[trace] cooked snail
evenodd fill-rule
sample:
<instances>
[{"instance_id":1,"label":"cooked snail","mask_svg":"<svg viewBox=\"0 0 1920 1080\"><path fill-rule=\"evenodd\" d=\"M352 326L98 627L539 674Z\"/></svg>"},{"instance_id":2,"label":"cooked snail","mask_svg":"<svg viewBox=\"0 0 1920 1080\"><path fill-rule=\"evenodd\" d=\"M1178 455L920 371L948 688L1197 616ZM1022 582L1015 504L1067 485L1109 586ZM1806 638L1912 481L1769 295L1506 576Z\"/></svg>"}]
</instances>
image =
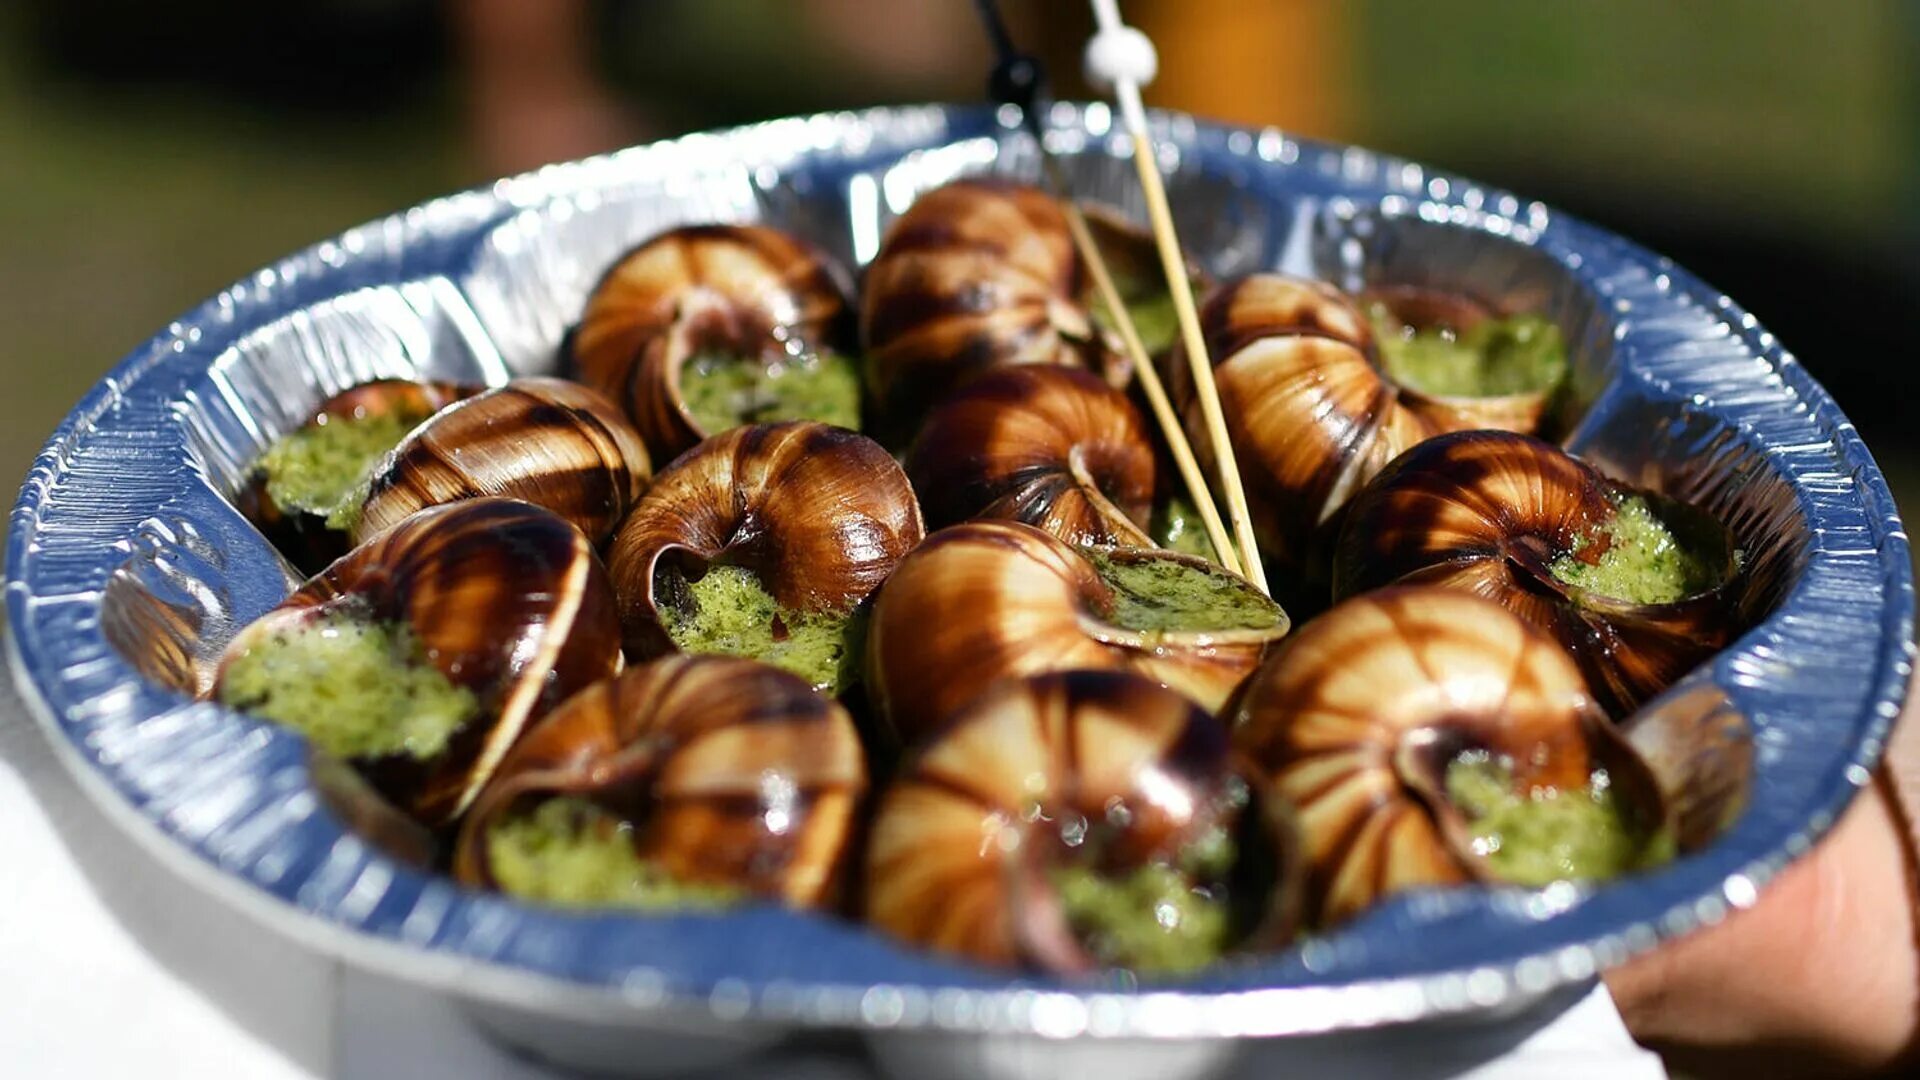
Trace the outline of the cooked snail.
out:
<instances>
[{"instance_id":1,"label":"cooked snail","mask_svg":"<svg viewBox=\"0 0 1920 1080\"><path fill-rule=\"evenodd\" d=\"M890 228L866 275L860 312L869 390L888 427L897 435L909 434L925 409L980 372L1001 366L1040 363L1092 368L1119 388L1132 372L1097 332L1081 299L1082 268L1058 201L1038 189L1005 181L974 178L955 181L922 195Z\"/></svg>"},{"instance_id":2,"label":"cooked snail","mask_svg":"<svg viewBox=\"0 0 1920 1080\"><path fill-rule=\"evenodd\" d=\"M618 531L608 562L619 599L628 655L636 661L674 650L754 656L795 672L817 687L837 692L856 680L864 602L925 533L911 486L897 463L875 441L849 431L810 421L742 427L704 441L665 470Z\"/></svg>"},{"instance_id":3,"label":"cooked snail","mask_svg":"<svg viewBox=\"0 0 1920 1080\"><path fill-rule=\"evenodd\" d=\"M610 401L583 386L561 379L528 376L446 408L407 436L374 472L352 530L357 541L364 541L423 508L478 496L503 496L531 502L562 515L597 544L607 538L645 489L651 472L647 450Z\"/></svg>"},{"instance_id":4,"label":"cooked snail","mask_svg":"<svg viewBox=\"0 0 1920 1080\"><path fill-rule=\"evenodd\" d=\"M932 410L908 458L907 469L930 525L936 528L973 518L1018 520L1041 528L1073 544L1152 546L1143 528L1152 509L1155 473L1154 449L1144 420L1126 397L1083 370L1036 363L992 371L975 379Z\"/></svg>"},{"instance_id":5,"label":"cooked snail","mask_svg":"<svg viewBox=\"0 0 1920 1080\"><path fill-rule=\"evenodd\" d=\"M460 881L554 903L662 908L717 905L749 897L771 898L799 908L832 904L867 776L861 745L847 712L791 675L752 660L669 655L582 690L557 708L516 743L462 825L453 868Z\"/></svg>"},{"instance_id":6,"label":"cooked snail","mask_svg":"<svg viewBox=\"0 0 1920 1080\"><path fill-rule=\"evenodd\" d=\"M1208 710L1217 710L1289 625L1285 612L1246 581L1193 556L1149 548L1076 548L1038 528L1007 521L974 521L936 532L901 562L875 601L868 643L868 692L875 707L904 741L926 734L997 678L1076 669L1130 671L1182 692Z\"/></svg>"},{"instance_id":7,"label":"cooked snail","mask_svg":"<svg viewBox=\"0 0 1920 1080\"><path fill-rule=\"evenodd\" d=\"M235 496L239 508L295 566L311 575L351 548L349 533L363 495L366 476L412 429L444 407L475 391L447 383L388 379L358 385L329 398L303 426L273 442L254 463L245 487Z\"/></svg>"},{"instance_id":8,"label":"cooked snail","mask_svg":"<svg viewBox=\"0 0 1920 1080\"><path fill-rule=\"evenodd\" d=\"M623 407L656 460L666 462L704 438L745 423L809 418L851 428L858 427L859 379L856 365L839 351L848 306L822 254L792 235L760 225L704 225L676 228L647 241L618 260L595 287L567 348L567 371Z\"/></svg>"},{"instance_id":9,"label":"cooked snail","mask_svg":"<svg viewBox=\"0 0 1920 1080\"><path fill-rule=\"evenodd\" d=\"M866 860L866 916L875 925L917 944L986 963L1072 973L1106 966L1172 973L1203 966L1252 932L1276 944L1290 929L1293 874L1285 873L1284 833L1265 818L1266 805L1236 772L1226 733L1217 720L1180 695L1130 673L1078 671L1004 682L976 699L918 751L880 798Z\"/></svg>"},{"instance_id":10,"label":"cooked snail","mask_svg":"<svg viewBox=\"0 0 1920 1080\"><path fill-rule=\"evenodd\" d=\"M1656 494L1615 485L1586 464L1544 442L1508 432L1469 432L1437 438L1405 454L1355 498L1339 544L1334 571L1335 595L1346 596L1392 582L1441 584L1491 597L1562 643L1577 658L1596 696L1614 714L1623 714L1727 644L1735 630L1733 601L1742 564L1731 533L1703 511Z\"/></svg>"},{"instance_id":11,"label":"cooked snail","mask_svg":"<svg viewBox=\"0 0 1920 1080\"><path fill-rule=\"evenodd\" d=\"M1599 713L1576 667L1556 642L1495 603L1466 593L1438 588L1393 588L1346 601L1306 625L1281 646L1248 684L1238 707L1234 738L1294 810L1308 872L1307 906L1322 927L1350 918L1391 893L1479 880L1541 885L1557 880L1609 878L1659 861L1672 851L1666 809L1648 771Z\"/></svg>"},{"instance_id":12,"label":"cooked snail","mask_svg":"<svg viewBox=\"0 0 1920 1080\"><path fill-rule=\"evenodd\" d=\"M1382 346L1361 309L1338 290L1318 282L1261 272L1222 287L1210 295L1200 310L1220 397L1262 548L1274 562L1300 580L1303 598L1324 581L1334 518L1351 495L1406 448L1442 432L1522 422L1530 428L1561 369L1523 349L1469 351L1447 330L1394 338L1395 345ZM1198 449L1208 447L1202 416L1184 362L1170 363L1170 389ZM1413 355L1405 364L1455 379L1446 388L1501 391L1481 396L1425 394L1408 381L1396 382L1396 356ZM1426 309L1402 304L1425 327L1436 305L1429 299ZM1533 360L1484 360L1495 353Z\"/></svg>"},{"instance_id":13,"label":"cooked snail","mask_svg":"<svg viewBox=\"0 0 1920 1080\"><path fill-rule=\"evenodd\" d=\"M213 695L224 704L299 729L318 749L356 765L380 793L431 829L447 826L462 813L530 722L575 691L619 670L619 629L612 590L589 541L569 523L541 508L508 499L480 498L421 511L349 553L234 638L221 661Z\"/></svg>"}]
</instances>

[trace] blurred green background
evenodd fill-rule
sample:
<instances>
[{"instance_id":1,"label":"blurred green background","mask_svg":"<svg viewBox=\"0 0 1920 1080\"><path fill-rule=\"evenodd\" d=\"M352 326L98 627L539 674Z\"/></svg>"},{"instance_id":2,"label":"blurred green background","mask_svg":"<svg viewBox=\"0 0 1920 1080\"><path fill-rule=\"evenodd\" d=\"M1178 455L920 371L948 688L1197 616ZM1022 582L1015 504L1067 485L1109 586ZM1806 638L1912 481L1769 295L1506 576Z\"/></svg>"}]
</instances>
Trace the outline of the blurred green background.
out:
<instances>
[{"instance_id":1,"label":"blurred green background","mask_svg":"<svg viewBox=\"0 0 1920 1080\"><path fill-rule=\"evenodd\" d=\"M296 5L110 0L24 0L0 9L0 355L11 385L0 397L0 474L10 492L60 415L107 367L180 312L264 262L373 216L507 172L685 130L834 106L978 97L987 53L966 0L864 1L332 0ZM1669 253L1748 305L1825 381L1860 426L1909 505L1920 499L1920 428L1900 415L1915 386L1904 320L1920 283L1913 241L1920 225L1916 13L1911 3L1616 0L1603 4L1131 0L1123 9L1160 44L1163 72L1149 103L1392 150L1550 201ZM1082 96L1077 54L1091 28L1084 6L1055 0L1002 0L1018 37L1047 57L1063 96Z\"/></svg>"}]
</instances>

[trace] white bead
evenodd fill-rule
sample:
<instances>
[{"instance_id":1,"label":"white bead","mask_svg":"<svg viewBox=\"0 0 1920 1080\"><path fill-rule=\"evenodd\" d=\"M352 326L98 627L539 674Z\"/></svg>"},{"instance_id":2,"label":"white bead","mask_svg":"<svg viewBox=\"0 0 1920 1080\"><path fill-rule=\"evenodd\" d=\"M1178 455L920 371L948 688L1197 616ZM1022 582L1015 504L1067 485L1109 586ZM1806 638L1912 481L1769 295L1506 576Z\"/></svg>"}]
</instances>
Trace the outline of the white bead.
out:
<instances>
[{"instance_id":1,"label":"white bead","mask_svg":"<svg viewBox=\"0 0 1920 1080\"><path fill-rule=\"evenodd\" d=\"M1118 82L1126 81L1142 87L1150 83L1157 73L1157 54L1149 38L1137 28L1125 25L1101 31L1089 40L1084 56L1084 71L1089 81L1102 90L1110 89Z\"/></svg>"}]
</instances>

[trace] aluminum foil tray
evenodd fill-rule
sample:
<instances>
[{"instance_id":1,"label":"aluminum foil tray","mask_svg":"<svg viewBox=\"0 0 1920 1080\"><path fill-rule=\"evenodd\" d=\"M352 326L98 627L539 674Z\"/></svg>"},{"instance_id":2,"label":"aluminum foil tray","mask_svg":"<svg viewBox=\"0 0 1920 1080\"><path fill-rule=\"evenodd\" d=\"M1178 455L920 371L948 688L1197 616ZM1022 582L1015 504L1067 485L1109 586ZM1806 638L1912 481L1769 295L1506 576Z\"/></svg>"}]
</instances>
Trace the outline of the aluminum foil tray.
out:
<instances>
[{"instance_id":1,"label":"aluminum foil tray","mask_svg":"<svg viewBox=\"0 0 1920 1080\"><path fill-rule=\"evenodd\" d=\"M10 520L6 596L16 680L82 784L150 847L208 890L326 951L459 996L498 1031L574 1061L634 1065L633 1032L671 1033L645 1061L667 1067L739 1052L798 1028L862 1028L889 1062L927 1063L884 1046L981 1046L980 1034L1048 1042L1085 1035L1198 1054L1129 1058L1162 1077L1207 1064L1222 1037L1301 1034L1483 1011L1537 997L1740 907L1831 824L1866 778L1908 686L1913 604L1908 544L1885 482L1852 426L1810 374L1737 304L1665 259L1541 204L1367 151L1160 114L1161 144L1183 241L1217 275L1277 267L1343 284L1441 282L1553 316L1569 337L1576 375L1566 443L1616 475L1701 501L1734 525L1753 564L1752 630L1654 706L1718 709L1751 743L1746 810L1712 847L1658 871L1594 889L1464 889L1407 896L1282 954L1236 959L1166 986L1013 977L907 948L851 922L769 908L659 918L557 912L468 891L390 859L358 837L333 809L298 737L192 698L225 637L278 602L291 584L286 565L229 502L251 457L340 388L382 375L497 381L555 367L556 348L597 274L619 251L670 225L703 220L766 220L808 236L854 267L873 257L886 224L925 190L963 172L1038 173L1034 144L1007 111L929 106L794 118L672 140L507 179L362 226L254 273L168 326L109 373L63 422L32 469ZM1047 119L1078 191L1143 218L1127 143L1104 106L1060 104Z\"/></svg>"}]
</instances>

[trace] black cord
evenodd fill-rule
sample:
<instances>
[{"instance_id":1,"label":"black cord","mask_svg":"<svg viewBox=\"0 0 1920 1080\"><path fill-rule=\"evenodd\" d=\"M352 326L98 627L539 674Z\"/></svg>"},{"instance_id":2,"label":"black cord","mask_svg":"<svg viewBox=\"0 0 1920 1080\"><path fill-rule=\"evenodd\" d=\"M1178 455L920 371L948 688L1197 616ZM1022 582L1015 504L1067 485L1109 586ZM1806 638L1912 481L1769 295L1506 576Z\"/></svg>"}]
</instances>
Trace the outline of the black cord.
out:
<instances>
[{"instance_id":1,"label":"black cord","mask_svg":"<svg viewBox=\"0 0 1920 1080\"><path fill-rule=\"evenodd\" d=\"M1021 109L1024 124L1037 140L1043 135L1041 127L1050 96L1043 67L1037 58L1017 50L1000 15L997 0L975 0L983 26L996 54L996 62L989 77L987 87L989 98L997 103L1014 105Z\"/></svg>"}]
</instances>

